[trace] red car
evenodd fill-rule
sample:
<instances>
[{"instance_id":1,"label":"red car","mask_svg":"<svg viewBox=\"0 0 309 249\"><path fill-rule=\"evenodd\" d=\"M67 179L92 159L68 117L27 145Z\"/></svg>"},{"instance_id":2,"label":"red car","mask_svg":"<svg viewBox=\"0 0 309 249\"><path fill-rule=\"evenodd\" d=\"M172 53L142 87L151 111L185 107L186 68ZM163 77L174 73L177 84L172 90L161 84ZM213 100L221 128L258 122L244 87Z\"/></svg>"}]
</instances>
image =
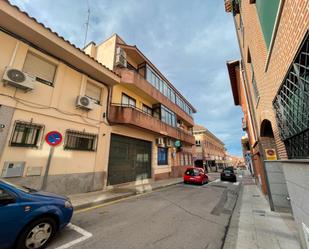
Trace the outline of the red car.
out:
<instances>
[{"instance_id":1,"label":"red car","mask_svg":"<svg viewBox=\"0 0 309 249\"><path fill-rule=\"evenodd\" d=\"M206 183L208 183L208 177L207 175L202 168L190 167L185 172L183 177L184 183L197 183L202 185Z\"/></svg>"}]
</instances>

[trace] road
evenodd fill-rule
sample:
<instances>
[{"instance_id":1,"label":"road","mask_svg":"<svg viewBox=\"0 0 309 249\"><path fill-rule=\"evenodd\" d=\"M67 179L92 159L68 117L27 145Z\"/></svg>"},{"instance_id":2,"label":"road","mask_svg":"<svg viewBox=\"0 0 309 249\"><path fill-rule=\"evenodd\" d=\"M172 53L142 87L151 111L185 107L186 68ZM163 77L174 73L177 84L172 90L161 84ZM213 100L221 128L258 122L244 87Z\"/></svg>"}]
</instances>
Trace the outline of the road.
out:
<instances>
[{"instance_id":1,"label":"road","mask_svg":"<svg viewBox=\"0 0 309 249\"><path fill-rule=\"evenodd\" d=\"M217 181L201 186L180 184L139 196L131 197L116 203L89 209L75 213L71 223L78 227L75 229L67 228L59 234L50 245L49 248L100 249L180 249L220 249L222 245L231 214L235 204L240 187L239 183L235 184Z\"/></svg>"}]
</instances>

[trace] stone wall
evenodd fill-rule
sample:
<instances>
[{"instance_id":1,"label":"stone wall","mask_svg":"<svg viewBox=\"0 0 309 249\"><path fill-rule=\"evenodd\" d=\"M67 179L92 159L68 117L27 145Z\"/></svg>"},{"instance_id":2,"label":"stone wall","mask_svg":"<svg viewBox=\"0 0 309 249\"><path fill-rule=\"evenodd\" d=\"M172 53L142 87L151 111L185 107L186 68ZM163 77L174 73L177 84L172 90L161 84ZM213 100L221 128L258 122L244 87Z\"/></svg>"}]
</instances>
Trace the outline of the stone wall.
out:
<instances>
[{"instance_id":1,"label":"stone wall","mask_svg":"<svg viewBox=\"0 0 309 249\"><path fill-rule=\"evenodd\" d=\"M291 200L291 204L294 218L297 224L303 248L306 248L305 243L303 227L303 222L309 228L309 160L287 160L285 161L281 161L283 170L285 177L287 185L288 192Z\"/></svg>"},{"instance_id":2,"label":"stone wall","mask_svg":"<svg viewBox=\"0 0 309 249\"><path fill-rule=\"evenodd\" d=\"M271 207L272 210L279 211L291 211L291 206L289 201L287 198L289 195L285 178L282 166L282 163L279 161L265 161L265 166L268 183L269 189L269 199Z\"/></svg>"}]
</instances>

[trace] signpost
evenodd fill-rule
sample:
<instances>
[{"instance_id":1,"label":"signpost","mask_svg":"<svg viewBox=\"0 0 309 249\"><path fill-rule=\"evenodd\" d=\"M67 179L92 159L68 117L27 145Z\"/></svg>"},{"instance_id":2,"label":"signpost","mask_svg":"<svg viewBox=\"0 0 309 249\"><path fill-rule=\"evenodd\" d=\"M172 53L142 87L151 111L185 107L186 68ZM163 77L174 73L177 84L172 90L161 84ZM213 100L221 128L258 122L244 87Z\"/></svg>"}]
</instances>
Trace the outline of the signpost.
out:
<instances>
[{"instance_id":1,"label":"signpost","mask_svg":"<svg viewBox=\"0 0 309 249\"><path fill-rule=\"evenodd\" d=\"M52 131L48 133L47 133L45 137L45 141L49 144L50 148L49 154L46 166L42 184L42 189L45 190L47 185L47 180L52 157L53 155L55 146L59 145L62 141L62 136L60 132L56 131Z\"/></svg>"}]
</instances>

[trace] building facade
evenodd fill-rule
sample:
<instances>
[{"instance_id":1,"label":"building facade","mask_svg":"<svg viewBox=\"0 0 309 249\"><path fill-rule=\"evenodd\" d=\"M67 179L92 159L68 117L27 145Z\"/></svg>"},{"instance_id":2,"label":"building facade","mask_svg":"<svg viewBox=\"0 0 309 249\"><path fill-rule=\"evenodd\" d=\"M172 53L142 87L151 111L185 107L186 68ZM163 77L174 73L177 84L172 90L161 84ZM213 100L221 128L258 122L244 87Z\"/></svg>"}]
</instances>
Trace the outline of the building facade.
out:
<instances>
[{"instance_id":1,"label":"building facade","mask_svg":"<svg viewBox=\"0 0 309 249\"><path fill-rule=\"evenodd\" d=\"M193 158L196 165L204 165L209 170L216 170L219 168L223 168L226 164L226 152L224 143L206 128L199 125L194 125L193 132L195 139L194 153Z\"/></svg>"},{"instance_id":2,"label":"building facade","mask_svg":"<svg viewBox=\"0 0 309 249\"><path fill-rule=\"evenodd\" d=\"M101 189L105 186L106 167L109 153L109 130L106 119L103 114L107 112L108 88L120 82L120 77L59 36L6 1L0 1L0 73L1 77L0 90L0 173L2 177L19 184L39 189L44 188L49 191L60 193L73 193L86 192ZM63 142L54 148L48 171L46 171L51 148L45 141L45 135L51 131L57 131L62 134Z\"/></svg>"},{"instance_id":3,"label":"building facade","mask_svg":"<svg viewBox=\"0 0 309 249\"><path fill-rule=\"evenodd\" d=\"M111 141L108 168L108 184L116 184L148 178L161 179L178 176L182 176L185 166L192 166L192 147L194 140L192 133L194 108L165 77L137 47L127 44L116 34L98 45L91 41L85 48L85 52L112 70L116 71L121 77L120 84L114 86L111 90L110 108L108 114L108 119L111 126ZM131 172L130 176L127 172Z\"/></svg>"},{"instance_id":4,"label":"building facade","mask_svg":"<svg viewBox=\"0 0 309 249\"><path fill-rule=\"evenodd\" d=\"M309 63L308 57L309 41L308 30L309 26L308 1L278 0L271 1L263 0L245 1L225 0L225 11L232 13L234 21L242 59L238 61L231 61L227 63L235 104L241 105L244 113L244 124L248 137L243 139L243 144L250 153L256 178L264 193L268 195L272 209L277 205L286 207L291 205L295 219L299 228L301 240L305 248L305 241L309 236L305 231L309 224L308 201L303 201L309 194L308 177L309 173L309 134L309 90ZM291 202L285 201L288 194Z\"/></svg>"}]
</instances>

